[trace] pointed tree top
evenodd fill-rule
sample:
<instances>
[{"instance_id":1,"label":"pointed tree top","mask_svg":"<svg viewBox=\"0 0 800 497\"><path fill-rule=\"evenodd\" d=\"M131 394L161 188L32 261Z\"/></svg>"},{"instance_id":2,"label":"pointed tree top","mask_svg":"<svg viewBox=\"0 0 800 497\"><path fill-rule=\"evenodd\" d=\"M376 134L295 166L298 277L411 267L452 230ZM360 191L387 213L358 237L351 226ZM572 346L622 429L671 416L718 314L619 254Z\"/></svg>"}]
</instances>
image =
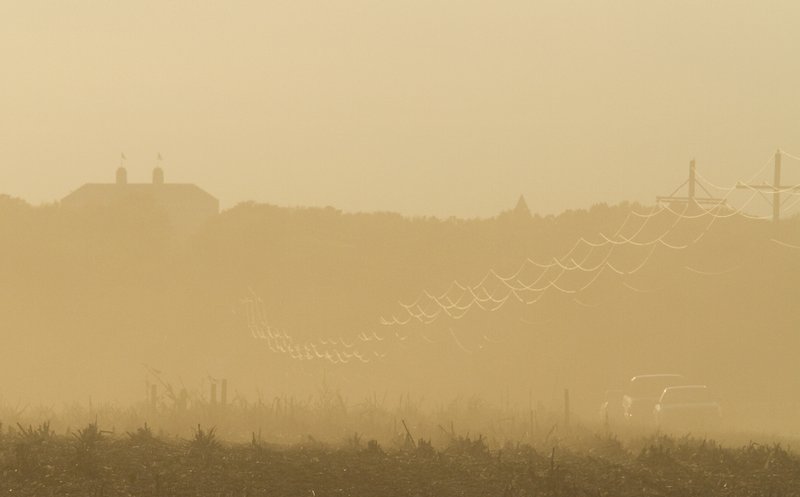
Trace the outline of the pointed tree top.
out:
<instances>
[{"instance_id":1,"label":"pointed tree top","mask_svg":"<svg viewBox=\"0 0 800 497\"><path fill-rule=\"evenodd\" d=\"M513 214L531 216L530 210L524 197L524 195L520 195L517 203L513 211L515 213Z\"/></svg>"}]
</instances>

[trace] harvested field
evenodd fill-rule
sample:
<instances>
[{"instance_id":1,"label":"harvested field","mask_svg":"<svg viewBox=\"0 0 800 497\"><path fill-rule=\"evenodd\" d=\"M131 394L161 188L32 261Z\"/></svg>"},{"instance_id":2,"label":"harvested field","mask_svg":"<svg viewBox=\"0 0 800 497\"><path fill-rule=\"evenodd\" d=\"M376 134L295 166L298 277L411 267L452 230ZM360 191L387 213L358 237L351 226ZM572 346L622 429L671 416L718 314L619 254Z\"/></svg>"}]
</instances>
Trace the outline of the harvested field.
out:
<instances>
[{"instance_id":1,"label":"harvested field","mask_svg":"<svg viewBox=\"0 0 800 497\"><path fill-rule=\"evenodd\" d=\"M314 441L289 447L261 444L255 439L249 444L226 444L217 439L213 429L196 428L190 440L158 438L146 427L125 435L103 433L95 424L69 435L55 435L45 426L11 431L0 440L0 489L8 495L143 496L439 496L785 496L800 495L800 456L781 446L752 443L738 447L724 447L711 440L654 436L622 442L610 434L558 440L548 445L510 444L491 450L482 437L457 436L445 447L435 447L424 440L405 440L404 446L384 449L375 441L363 441L356 435L335 447Z\"/></svg>"}]
</instances>

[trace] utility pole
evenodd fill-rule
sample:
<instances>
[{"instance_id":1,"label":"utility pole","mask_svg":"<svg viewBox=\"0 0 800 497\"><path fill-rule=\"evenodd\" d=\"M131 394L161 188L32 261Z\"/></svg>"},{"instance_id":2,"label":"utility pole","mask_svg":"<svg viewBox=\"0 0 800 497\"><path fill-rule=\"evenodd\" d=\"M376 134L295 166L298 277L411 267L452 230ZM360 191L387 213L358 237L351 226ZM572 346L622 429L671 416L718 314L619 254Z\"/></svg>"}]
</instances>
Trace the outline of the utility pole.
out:
<instances>
[{"instance_id":1,"label":"utility pole","mask_svg":"<svg viewBox=\"0 0 800 497\"><path fill-rule=\"evenodd\" d=\"M759 184L749 184L737 183L737 189L749 189L761 192L765 191L773 193L771 202L773 209L773 222L777 224L780 220L781 194L784 191L800 191L800 185L789 186L781 185L781 165L782 153L779 148L774 155L774 167L773 184L769 185L765 183Z\"/></svg>"},{"instance_id":2,"label":"utility pole","mask_svg":"<svg viewBox=\"0 0 800 497\"><path fill-rule=\"evenodd\" d=\"M679 186L668 196L656 196L657 203L680 204L686 204L688 212L696 211L700 204L708 204L718 206L726 204L724 199L714 198L702 184L697 180L696 173L696 163L694 159L689 163L689 174L688 179ZM697 185L706 193L707 197L697 197L696 192ZM685 186L687 187L687 196L676 196L676 193Z\"/></svg>"},{"instance_id":3,"label":"utility pole","mask_svg":"<svg viewBox=\"0 0 800 497\"><path fill-rule=\"evenodd\" d=\"M695 196L696 176L696 164L694 158L690 162L689 174L688 185L688 197L687 201L690 210L694 210L696 206Z\"/></svg>"},{"instance_id":4,"label":"utility pole","mask_svg":"<svg viewBox=\"0 0 800 497\"><path fill-rule=\"evenodd\" d=\"M773 198L773 222L779 222L780 218L780 209L781 203L780 199L781 169L781 153L779 148L776 152L774 160L774 179L773 183L774 187Z\"/></svg>"}]
</instances>

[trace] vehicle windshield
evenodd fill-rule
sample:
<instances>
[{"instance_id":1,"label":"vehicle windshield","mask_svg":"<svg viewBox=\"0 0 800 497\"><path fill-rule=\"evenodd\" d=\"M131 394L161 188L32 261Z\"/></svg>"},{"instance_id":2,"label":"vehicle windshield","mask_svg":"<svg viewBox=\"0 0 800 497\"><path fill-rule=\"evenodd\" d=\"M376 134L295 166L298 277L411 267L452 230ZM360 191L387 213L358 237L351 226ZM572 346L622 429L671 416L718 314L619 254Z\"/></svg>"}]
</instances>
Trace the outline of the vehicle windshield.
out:
<instances>
[{"instance_id":1,"label":"vehicle windshield","mask_svg":"<svg viewBox=\"0 0 800 497\"><path fill-rule=\"evenodd\" d=\"M653 397L658 398L666 387L681 385L685 382L685 378L679 375L653 375L651 376L642 376L636 377L630 382L629 389L629 394L634 397Z\"/></svg>"},{"instance_id":2,"label":"vehicle windshield","mask_svg":"<svg viewBox=\"0 0 800 497\"><path fill-rule=\"evenodd\" d=\"M661 403L700 403L709 402L711 399L708 389L704 387L693 387L689 388L669 388L664 391L661 399Z\"/></svg>"}]
</instances>

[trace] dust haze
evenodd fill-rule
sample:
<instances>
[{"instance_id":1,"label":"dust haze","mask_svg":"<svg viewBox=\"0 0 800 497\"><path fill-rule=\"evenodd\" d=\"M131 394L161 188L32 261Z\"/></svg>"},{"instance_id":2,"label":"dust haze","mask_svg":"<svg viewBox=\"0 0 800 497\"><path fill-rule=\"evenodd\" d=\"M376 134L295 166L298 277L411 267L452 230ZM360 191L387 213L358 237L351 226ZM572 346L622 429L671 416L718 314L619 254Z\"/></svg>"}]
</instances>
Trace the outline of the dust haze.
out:
<instances>
[{"instance_id":1,"label":"dust haze","mask_svg":"<svg viewBox=\"0 0 800 497\"><path fill-rule=\"evenodd\" d=\"M59 431L95 420L128 431L144 423L181 435L200 422L218 426L224 436L239 441L262 429L265 439L290 444L309 436L336 442L355 431L383 442L406 434L430 439L460 430L486 433L494 444L578 425L619 429L648 426L665 387L707 386L719 415L713 430L779 437L800 437L797 285L800 265L800 72L796 60L800 6L795 2L450 2L438 1L84 2L5 2L0 8L0 323L4 337L0 376L0 423L52 422ZM633 416L631 377L653 374L683 375L652 394L644 414Z\"/></svg>"}]
</instances>

